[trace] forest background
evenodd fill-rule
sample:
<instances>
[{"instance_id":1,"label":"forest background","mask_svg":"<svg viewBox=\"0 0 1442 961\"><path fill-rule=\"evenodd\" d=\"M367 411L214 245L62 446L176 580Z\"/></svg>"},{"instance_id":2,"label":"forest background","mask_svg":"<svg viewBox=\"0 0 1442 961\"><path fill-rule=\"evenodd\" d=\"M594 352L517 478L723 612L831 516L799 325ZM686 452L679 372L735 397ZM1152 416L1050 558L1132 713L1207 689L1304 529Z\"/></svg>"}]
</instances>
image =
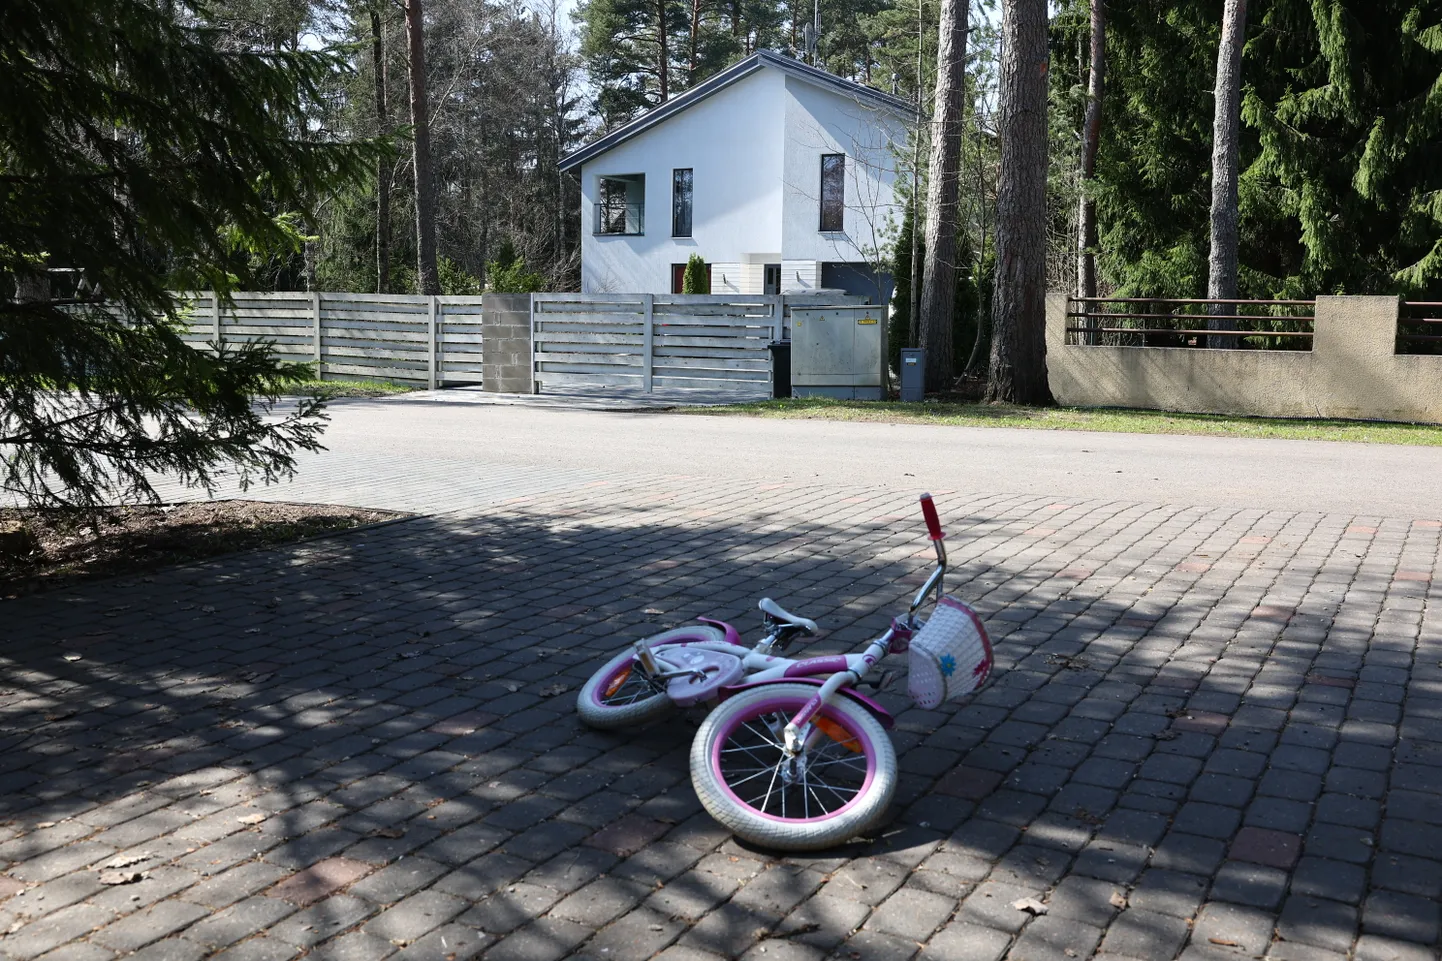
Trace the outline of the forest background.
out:
<instances>
[{"instance_id":1,"label":"forest background","mask_svg":"<svg viewBox=\"0 0 1442 961\"><path fill-rule=\"evenodd\" d=\"M933 104L940 0L586 0L565 9L552 0L426 0L422 17L438 274L445 293L472 293L487 289L576 289L579 271L579 183L556 168L560 157L762 48L810 60L832 73L920 102L924 121ZM1442 300L1442 0L1253 0L1247 12L1241 71L1238 296L1292 298L1327 293L1392 293ZM1097 291L1101 294L1194 297L1207 294L1215 82L1224 0L1111 0L1104 5L1105 83L1094 177L1083 179L1081 157L1092 53L1091 0L1061 0L1050 5L1047 282L1053 289L1076 289L1080 200L1095 202ZM316 128L337 139L409 135L406 4L392 0L226 0L210 7L214 25L230 42L285 50L317 44L342 47L354 69L336 74L311 112ZM327 197L307 225L303 251L258 266L263 284L272 288L403 292L417 290L414 153L402 148L378 167L372 183ZM958 209L956 369L985 357L976 318L987 317L999 154L996 121L1001 11L994 0L970 2ZM896 144L904 211L893 220L888 256L898 281L897 314L909 310L914 188L924 199L930 123L921 123L922 144Z\"/></svg>"}]
</instances>

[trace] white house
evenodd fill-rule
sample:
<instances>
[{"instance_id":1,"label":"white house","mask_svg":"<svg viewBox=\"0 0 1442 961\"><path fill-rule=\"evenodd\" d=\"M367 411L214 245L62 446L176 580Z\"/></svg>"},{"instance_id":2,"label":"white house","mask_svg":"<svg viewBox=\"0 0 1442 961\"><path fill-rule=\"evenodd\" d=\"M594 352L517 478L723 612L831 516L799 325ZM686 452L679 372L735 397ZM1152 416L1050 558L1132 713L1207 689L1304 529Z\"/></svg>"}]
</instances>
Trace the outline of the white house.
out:
<instances>
[{"instance_id":1,"label":"white house","mask_svg":"<svg viewBox=\"0 0 1442 961\"><path fill-rule=\"evenodd\" d=\"M875 263L897 232L901 217L892 187L915 107L902 100L773 53L761 51L561 160L562 169L580 168L582 202L582 293L679 293L683 266L696 253L708 263L713 294L802 293L830 287L870 295L879 303L890 277L876 277Z\"/></svg>"}]
</instances>

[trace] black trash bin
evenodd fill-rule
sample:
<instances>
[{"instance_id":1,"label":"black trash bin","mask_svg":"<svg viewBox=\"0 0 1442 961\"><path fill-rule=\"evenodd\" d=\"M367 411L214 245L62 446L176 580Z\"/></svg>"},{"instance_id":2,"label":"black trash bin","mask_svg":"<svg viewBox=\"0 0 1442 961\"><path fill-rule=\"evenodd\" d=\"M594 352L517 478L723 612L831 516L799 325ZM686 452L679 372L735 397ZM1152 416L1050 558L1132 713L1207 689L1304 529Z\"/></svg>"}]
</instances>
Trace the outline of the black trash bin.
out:
<instances>
[{"instance_id":1,"label":"black trash bin","mask_svg":"<svg viewBox=\"0 0 1442 961\"><path fill-rule=\"evenodd\" d=\"M792 396L791 381L791 343L787 341L776 341L767 345L771 355L771 398L788 398Z\"/></svg>"}]
</instances>

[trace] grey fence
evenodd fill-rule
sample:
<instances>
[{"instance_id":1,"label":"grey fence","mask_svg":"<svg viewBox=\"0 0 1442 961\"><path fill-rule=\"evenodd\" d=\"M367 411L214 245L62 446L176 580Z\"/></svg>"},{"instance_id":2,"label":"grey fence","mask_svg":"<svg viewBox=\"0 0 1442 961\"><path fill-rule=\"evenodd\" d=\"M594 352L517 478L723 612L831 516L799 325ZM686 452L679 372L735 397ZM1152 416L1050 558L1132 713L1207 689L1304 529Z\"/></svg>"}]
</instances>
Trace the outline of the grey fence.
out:
<instances>
[{"instance_id":1,"label":"grey fence","mask_svg":"<svg viewBox=\"0 0 1442 961\"><path fill-rule=\"evenodd\" d=\"M212 292L190 294L193 320L185 339L200 348L215 343L264 340L273 342L278 353L297 361L314 363L319 377L346 378L379 378L430 386L480 384L482 379L481 296L380 295L341 293L235 293L230 305L221 308Z\"/></svg>"}]
</instances>

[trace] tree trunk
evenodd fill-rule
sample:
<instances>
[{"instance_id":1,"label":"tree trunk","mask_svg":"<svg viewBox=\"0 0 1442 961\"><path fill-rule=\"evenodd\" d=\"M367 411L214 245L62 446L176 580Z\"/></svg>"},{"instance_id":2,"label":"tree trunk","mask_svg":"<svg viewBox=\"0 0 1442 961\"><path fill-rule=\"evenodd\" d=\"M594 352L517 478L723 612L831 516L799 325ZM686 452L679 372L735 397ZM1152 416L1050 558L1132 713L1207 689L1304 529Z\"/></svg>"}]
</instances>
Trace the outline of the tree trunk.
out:
<instances>
[{"instance_id":1,"label":"tree trunk","mask_svg":"<svg viewBox=\"0 0 1442 961\"><path fill-rule=\"evenodd\" d=\"M696 75L698 67L698 58L699 36L701 9L701 0L692 0L692 7L690 24L688 86L694 86L696 82Z\"/></svg>"},{"instance_id":2,"label":"tree trunk","mask_svg":"<svg viewBox=\"0 0 1442 961\"><path fill-rule=\"evenodd\" d=\"M376 160L377 194L376 213L375 250L377 274L376 293L388 292L390 280L390 161L384 157ZM375 105L379 134L384 135L389 133L387 75L385 48L385 32L378 10L373 7L370 12L375 93Z\"/></svg>"},{"instance_id":3,"label":"tree trunk","mask_svg":"<svg viewBox=\"0 0 1442 961\"><path fill-rule=\"evenodd\" d=\"M417 293L424 295L440 294L435 235L434 187L431 164L422 0L405 0L405 14L407 23L408 63L410 94L410 117L413 130L413 157L418 260Z\"/></svg>"},{"instance_id":4,"label":"tree trunk","mask_svg":"<svg viewBox=\"0 0 1442 961\"><path fill-rule=\"evenodd\" d=\"M1087 101L1082 134L1081 155L1081 187L1078 211L1078 229L1077 296L1084 298L1096 297L1095 251L1097 246L1096 207L1092 190L1100 132L1105 66L1104 26L1105 16L1105 0L1091 0L1091 27Z\"/></svg>"},{"instance_id":5,"label":"tree trunk","mask_svg":"<svg viewBox=\"0 0 1442 961\"><path fill-rule=\"evenodd\" d=\"M1000 154L996 226L996 277L992 307L993 328L987 400L1040 405L1052 403L1046 372L1045 317L1046 234L1048 17L1046 0L1004 0L998 107Z\"/></svg>"},{"instance_id":6,"label":"tree trunk","mask_svg":"<svg viewBox=\"0 0 1442 961\"><path fill-rule=\"evenodd\" d=\"M926 349L926 382L934 390L949 390L954 377L953 318L956 295L956 238L958 227L958 200L959 166L965 95L965 74L969 0L941 0L932 137L929 160L925 223L924 266L920 316L920 346Z\"/></svg>"},{"instance_id":7,"label":"tree trunk","mask_svg":"<svg viewBox=\"0 0 1442 961\"><path fill-rule=\"evenodd\" d=\"M1216 70L1209 272L1207 298L1212 299L1233 299L1237 298L1238 244L1238 191L1240 123L1241 61L1245 36L1246 0L1226 0ZM1211 304L1208 312L1218 318L1235 314L1234 305ZM1236 347L1237 337L1208 337L1211 347ZM1209 329L1222 330L1234 326L1234 322L1217 319L1208 322Z\"/></svg>"},{"instance_id":8,"label":"tree trunk","mask_svg":"<svg viewBox=\"0 0 1442 961\"><path fill-rule=\"evenodd\" d=\"M656 6L658 19L657 23L658 39L658 69L659 101L664 104L669 98L669 41L667 17L667 0L657 0Z\"/></svg>"}]
</instances>

